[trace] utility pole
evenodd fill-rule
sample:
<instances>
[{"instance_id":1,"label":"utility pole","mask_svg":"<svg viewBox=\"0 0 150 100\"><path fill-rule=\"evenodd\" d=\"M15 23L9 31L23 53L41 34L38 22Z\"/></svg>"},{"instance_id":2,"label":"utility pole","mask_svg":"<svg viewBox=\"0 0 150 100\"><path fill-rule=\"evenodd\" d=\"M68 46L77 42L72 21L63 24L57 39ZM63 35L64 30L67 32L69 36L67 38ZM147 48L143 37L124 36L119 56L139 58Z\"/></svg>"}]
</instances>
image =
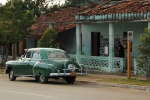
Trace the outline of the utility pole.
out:
<instances>
[{"instance_id":1,"label":"utility pole","mask_svg":"<svg viewBox=\"0 0 150 100\"><path fill-rule=\"evenodd\" d=\"M128 39L127 46L128 50L127 48L127 55L128 53L127 58L127 76L129 80L131 76L131 53L130 46L131 48L131 43Z\"/></svg>"},{"instance_id":2,"label":"utility pole","mask_svg":"<svg viewBox=\"0 0 150 100\"><path fill-rule=\"evenodd\" d=\"M131 76L131 50L132 46L131 48L131 43L133 40L133 31L128 31L127 36L127 42L128 40L127 45L127 76L129 80Z\"/></svg>"}]
</instances>

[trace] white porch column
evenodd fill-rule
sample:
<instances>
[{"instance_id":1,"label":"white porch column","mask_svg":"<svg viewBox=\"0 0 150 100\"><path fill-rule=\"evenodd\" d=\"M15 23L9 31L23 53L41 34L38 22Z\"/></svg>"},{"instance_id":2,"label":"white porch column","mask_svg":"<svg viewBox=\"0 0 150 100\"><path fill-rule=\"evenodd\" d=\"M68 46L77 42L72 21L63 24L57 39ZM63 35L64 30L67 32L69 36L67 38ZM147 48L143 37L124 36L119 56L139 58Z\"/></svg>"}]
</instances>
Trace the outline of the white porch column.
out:
<instances>
[{"instance_id":1,"label":"white porch column","mask_svg":"<svg viewBox=\"0 0 150 100\"><path fill-rule=\"evenodd\" d=\"M79 62L79 57L77 56L81 55L81 23L76 23L76 60L78 64Z\"/></svg>"},{"instance_id":2,"label":"white porch column","mask_svg":"<svg viewBox=\"0 0 150 100\"><path fill-rule=\"evenodd\" d=\"M148 27L150 30L150 20L148 23Z\"/></svg>"},{"instance_id":3,"label":"white porch column","mask_svg":"<svg viewBox=\"0 0 150 100\"><path fill-rule=\"evenodd\" d=\"M109 23L109 72L113 71L112 70L113 64L114 50L114 24L113 23Z\"/></svg>"}]
</instances>

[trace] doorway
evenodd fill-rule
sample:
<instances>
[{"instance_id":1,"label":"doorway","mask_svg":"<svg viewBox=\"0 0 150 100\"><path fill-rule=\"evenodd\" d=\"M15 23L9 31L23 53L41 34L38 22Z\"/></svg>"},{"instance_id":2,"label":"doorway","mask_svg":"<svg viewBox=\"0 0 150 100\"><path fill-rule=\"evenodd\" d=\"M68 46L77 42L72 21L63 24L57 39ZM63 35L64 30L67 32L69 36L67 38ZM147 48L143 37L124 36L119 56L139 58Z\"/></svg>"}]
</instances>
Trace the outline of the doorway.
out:
<instances>
[{"instance_id":1,"label":"doorway","mask_svg":"<svg viewBox=\"0 0 150 100\"><path fill-rule=\"evenodd\" d=\"M99 54L100 40L100 32L91 32L91 55L94 56L99 56L101 54Z\"/></svg>"}]
</instances>

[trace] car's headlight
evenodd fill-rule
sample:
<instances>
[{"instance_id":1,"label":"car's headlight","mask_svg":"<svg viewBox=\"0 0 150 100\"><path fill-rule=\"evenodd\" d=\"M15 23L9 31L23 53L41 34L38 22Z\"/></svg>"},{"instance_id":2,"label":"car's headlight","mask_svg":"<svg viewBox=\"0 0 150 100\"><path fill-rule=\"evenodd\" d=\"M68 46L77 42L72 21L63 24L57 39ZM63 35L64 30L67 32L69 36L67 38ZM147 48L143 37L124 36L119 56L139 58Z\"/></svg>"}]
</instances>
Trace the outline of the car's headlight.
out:
<instances>
[{"instance_id":1,"label":"car's headlight","mask_svg":"<svg viewBox=\"0 0 150 100\"><path fill-rule=\"evenodd\" d=\"M69 70L74 71L75 69L75 65L71 64L69 64L68 67Z\"/></svg>"}]
</instances>

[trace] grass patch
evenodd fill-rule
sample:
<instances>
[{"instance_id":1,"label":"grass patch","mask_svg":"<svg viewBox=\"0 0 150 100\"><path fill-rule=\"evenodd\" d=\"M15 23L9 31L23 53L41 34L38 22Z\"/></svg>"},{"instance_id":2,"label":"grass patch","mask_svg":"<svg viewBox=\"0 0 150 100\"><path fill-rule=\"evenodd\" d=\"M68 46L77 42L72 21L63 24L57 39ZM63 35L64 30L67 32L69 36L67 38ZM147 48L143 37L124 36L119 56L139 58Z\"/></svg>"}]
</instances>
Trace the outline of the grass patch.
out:
<instances>
[{"instance_id":1,"label":"grass patch","mask_svg":"<svg viewBox=\"0 0 150 100\"><path fill-rule=\"evenodd\" d=\"M134 77L129 79L127 78L125 77L127 76L123 76L119 75L121 76L117 75L96 75L92 74L92 75L83 76L79 76L80 80L96 81L99 82L107 82L111 83L124 84L136 85L145 86L150 86L150 80L148 81L147 82L146 78L143 78L137 77L137 79L135 75Z\"/></svg>"},{"instance_id":2,"label":"grass patch","mask_svg":"<svg viewBox=\"0 0 150 100\"><path fill-rule=\"evenodd\" d=\"M5 71L0 69L0 74L3 74L4 72Z\"/></svg>"},{"instance_id":3,"label":"grass patch","mask_svg":"<svg viewBox=\"0 0 150 100\"><path fill-rule=\"evenodd\" d=\"M108 82L112 83L125 84L136 85L149 86L150 86L150 81L144 80L140 80L135 78L127 79L128 78L123 79L119 79L115 78L117 79L101 79L96 81L101 82Z\"/></svg>"}]
</instances>

